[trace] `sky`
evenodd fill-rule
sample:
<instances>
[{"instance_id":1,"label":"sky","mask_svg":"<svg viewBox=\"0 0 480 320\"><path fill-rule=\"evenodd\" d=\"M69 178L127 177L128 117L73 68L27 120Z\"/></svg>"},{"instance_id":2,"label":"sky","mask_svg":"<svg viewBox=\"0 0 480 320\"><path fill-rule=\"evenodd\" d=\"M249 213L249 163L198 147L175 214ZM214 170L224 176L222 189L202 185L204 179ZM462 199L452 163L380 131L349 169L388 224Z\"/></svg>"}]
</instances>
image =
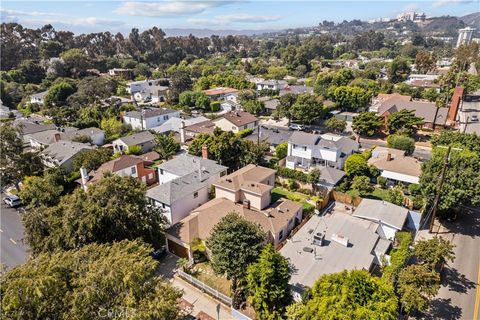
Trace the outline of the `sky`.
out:
<instances>
[{"instance_id":1,"label":"sky","mask_svg":"<svg viewBox=\"0 0 480 320\"><path fill-rule=\"evenodd\" d=\"M125 1L87 1L67 0L45 1L3 0L0 4L0 14L1 22L17 22L28 27L40 27L46 24L51 24L58 30L68 30L78 33L108 31L126 33L133 28L143 30L156 26L163 29L173 28L227 30L267 30L313 26L324 20L339 22L354 19L368 20L386 17L396 17L399 13L408 11L425 12L427 16L439 16L443 15L460 16L480 11L480 0L456 0L410 1L406 0L398 1L383 0L371 1L323 1L249 0L214 1L194 0L167 0L149 1L145 0Z\"/></svg>"}]
</instances>

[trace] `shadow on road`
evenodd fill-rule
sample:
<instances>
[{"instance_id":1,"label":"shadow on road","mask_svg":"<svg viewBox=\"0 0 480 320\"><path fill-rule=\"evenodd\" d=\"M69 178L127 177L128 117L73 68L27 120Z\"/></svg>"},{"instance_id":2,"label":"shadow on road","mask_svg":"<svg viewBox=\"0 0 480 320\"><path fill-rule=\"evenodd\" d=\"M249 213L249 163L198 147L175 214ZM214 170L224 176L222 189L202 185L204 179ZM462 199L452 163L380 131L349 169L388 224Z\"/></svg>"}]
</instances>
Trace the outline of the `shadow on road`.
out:
<instances>
[{"instance_id":1,"label":"shadow on road","mask_svg":"<svg viewBox=\"0 0 480 320\"><path fill-rule=\"evenodd\" d=\"M468 279L465 275L461 273L455 268L447 267L444 271L444 277L442 282L444 286L448 287L449 291L454 291L460 293L467 293L468 290L476 287L476 283Z\"/></svg>"},{"instance_id":2,"label":"shadow on road","mask_svg":"<svg viewBox=\"0 0 480 320\"><path fill-rule=\"evenodd\" d=\"M463 207L460 213L458 213L456 221L452 222L446 221L442 221L442 224L448 229L450 233L464 235L472 237L479 236L480 234L480 207L470 208Z\"/></svg>"},{"instance_id":3,"label":"shadow on road","mask_svg":"<svg viewBox=\"0 0 480 320\"><path fill-rule=\"evenodd\" d=\"M432 300L430 304L429 314L426 314L423 319L432 320L436 320L440 319L447 320L454 320L461 319L462 313L461 307L451 305L451 299L435 298L437 299Z\"/></svg>"}]
</instances>

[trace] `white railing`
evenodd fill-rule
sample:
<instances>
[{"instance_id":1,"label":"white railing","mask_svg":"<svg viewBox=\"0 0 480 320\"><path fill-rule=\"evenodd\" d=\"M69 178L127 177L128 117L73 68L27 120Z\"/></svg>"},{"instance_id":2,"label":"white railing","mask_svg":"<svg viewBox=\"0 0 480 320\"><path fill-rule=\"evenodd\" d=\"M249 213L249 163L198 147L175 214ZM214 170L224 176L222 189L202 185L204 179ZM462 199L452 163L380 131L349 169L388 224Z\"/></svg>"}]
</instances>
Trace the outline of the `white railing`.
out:
<instances>
[{"instance_id":1,"label":"white railing","mask_svg":"<svg viewBox=\"0 0 480 320\"><path fill-rule=\"evenodd\" d=\"M194 277L180 270L177 270L177 274L182 278L193 285L205 292L206 292L212 296L230 306L232 305L232 299L224 294L223 294L217 290L212 288Z\"/></svg>"}]
</instances>

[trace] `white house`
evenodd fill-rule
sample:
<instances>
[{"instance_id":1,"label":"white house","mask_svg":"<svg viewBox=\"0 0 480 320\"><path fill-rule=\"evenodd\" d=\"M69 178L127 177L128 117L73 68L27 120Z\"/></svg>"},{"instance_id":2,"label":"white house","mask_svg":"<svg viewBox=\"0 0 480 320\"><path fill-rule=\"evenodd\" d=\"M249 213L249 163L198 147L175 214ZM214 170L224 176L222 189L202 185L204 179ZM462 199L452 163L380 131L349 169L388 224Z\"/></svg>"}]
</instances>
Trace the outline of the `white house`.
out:
<instances>
[{"instance_id":1,"label":"white house","mask_svg":"<svg viewBox=\"0 0 480 320\"><path fill-rule=\"evenodd\" d=\"M259 120L253 115L247 112L241 111L232 111L225 114L219 119L214 121L215 126L225 131L231 131L237 133L243 130L250 128L254 130L259 125Z\"/></svg>"},{"instance_id":2,"label":"white house","mask_svg":"<svg viewBox=\"0 0 480 320\"><path fill-rule=\"evenodd\" d=\"M144 109L137 111L131 111L127 112L123 115L123 119L124 123L131 125L132 129L137 130L145 130L153 128L161 125L173 117L180 118L180 111L164 108L151 108L149 109Z\"/></svg>"},{"instance_id":3,"label":"white house","mask_svg":"<svg viewBox=\"0 0 480 320\"><path fill-rule=\"evenodd\" d=\"M43 105L44 103L44 99L48 92L49 91L45 91L31 95L30 96L30 103L35 104Z\"/></svg>"},{"instance_id":4,"label":"white house","mask_svg":"<svg viewBox=\"0 0 480 320\"><path fill-rule=\"evenodd\" d=\"M161 164L157 167L158 171L159 185L152 188L147 191L147 196L152 204L161 208L169 223L174 224L187 216L190 211L207 202L212 184L222 176L226 174L227 168L216 163L215 161L200 157L185 154Z\"/></svg>"},{"instance_id":5,"label":"white house","mask_svg":"<svg viewBox=\"0 0 480 320\"><path fill-rule=\"evenodd\" d=\"M238 90L233 88L223 87L218 87L210 89L202 91L210 98L211 101L230 101L237 102L237 100Z\"/></svg>"},{"instance_id":6,"label":"white house","mask_svg":"<svg viewBox=\"0 0 480 320\"><path fill-rule=\"evenodd\" d=\"M284 80L263 80L265 81L260 81L256 83L257 89L257 91L268 90L279 91L286 87L288 83Z\"/></svg>"},{"instance_id":7,"label":"white house","mask_svg":"<svg viewBox=\"0 0 480 320\"><path fill-rule=\"evenodd\" d=\"M142 154L151 151L155 145L155 137L148 131L143 131L134 134L116 139L112 143L115 152L125 153L130 147L134 146L138 146L141 148L140 153Z\"/></svg>"},{"instance_id":8,"label":"white house","mask_svg":"<svg viewBox=\"0 0 480 320\"><path fill-rule=\"evenodd\" d=\"M130 94L135 101L142 101L146 99L151 99L152 102L161 102L166 101L167 97L168 87L160 85L161 79L154 80L144 80L127 83L126 91Z\"/></svg>"},{"instance_id":9,"label":"white house","mask_svg":"<svg viewBox=\"0 0 480 320\"><path fill-rule=\"evenodd\" d=\"M65 128L61 128L42 131L29 134L25 137L29 139L30 146L37 149L43 147L48 146L54 143L62 140L65 141L80 141L77 139L84 138L82 137L89 139L91 144L99 146L105 144L105 134L103 130L94 127L79 129L72 127Z\"/></svg>"},{"instance_id":10,"label":"white house","mask_svg":"<svg viewBox=\"0 0 480 320\"><path fill-rule=\"evenodd\" d=\"M339 169L343 169L344 164L347 157L355 152L359 150L359 144L349 138L331 134L318 135L316 134L295 131L290 137L288 141L288 149L286 163L286 167L291 169L302 168L308 170L316 166L328 166Z\"/></svg>"},{"instance_id":11,"label":"white house","mask_svg":"<svg viewBox=\"0 0 480 320\"><path fill-rule=\"evenodd\" d=\"M381 176L395 183L400 182L408 184L414 183L418 185L421 172L421 163L416 159L412 157L406 156L404 151L390 148L378 147L372 151L372 155L367 164L377 167L381 172Z\"/></svg>"}]
</instances>

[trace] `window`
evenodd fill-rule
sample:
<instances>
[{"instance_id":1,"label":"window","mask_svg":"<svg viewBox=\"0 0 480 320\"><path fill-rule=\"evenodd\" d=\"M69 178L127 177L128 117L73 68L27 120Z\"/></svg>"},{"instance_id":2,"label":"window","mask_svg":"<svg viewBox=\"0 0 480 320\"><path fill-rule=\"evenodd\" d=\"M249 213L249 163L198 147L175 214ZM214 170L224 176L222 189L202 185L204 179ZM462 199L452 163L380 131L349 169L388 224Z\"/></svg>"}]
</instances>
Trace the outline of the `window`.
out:
<instances>
[{"instance_id":1,"label":"window","mask_svg":"<svg viewBox=\"0 0 480 320\"><path fill-rule=\"evenodd\" d=\"M222 177L226 175L227 173L228 172L224 171L220 173L220 177Z\"/></svg>"},{"instance_id":2,"label":"window","mask_svg":"<svg viewBox=\"0 0 480 320\"><path fill-rule=\"evenodd\" d=\"M164 174L164 170L162 169L160 169L160 175L163 175Z\"/></svg>"},{"instance_id":3,"label":"window","mask_svg":"<svg viewBox=\"0 0 480 320\"><path fill-rule=\"evenodd\" d=\"M168 114L167 116L166 114L163 118L164 120L168 120L169 118Z\"/></svg>"},{"instance_id":4,"label":"window","mask_svg":"<svg viewBox=\"0 0 480 320\"><path fill-rule=\"evenodd\" d=\"M136 174L136 167L131 167L131 174Z\"/></svg>"},{"instance_id":5,"label":"window","mask_svg":"<svg viewBox=\"0 0 480 320\"><path fill-rule=\"evenodd\" d=\"M157 117L157 122L160 122L161 121L161 117Z\"/></svg>"},{"instance_id":6,"label":"window","mask_svg":"<svg viewBox=\"0 0 480 320\"><path fill-rule=\"evenodd\" d=\"M283 231L282 229L279 233L279 240L283 239Z\"/></svg>"},{"instance_id":7,"label":"window","mask_svg":"<svg viewBox=\"0 0 480 320\"><path fill-rule=\"evenodd\" d=\"M306 151L307 149L307 147L305 146L303 146L303 150Z\"/></svg>"},{"instance_id":8,"label":"window","mask_svg":"<svg viewBox=\"0 0 480 320\"><path fill-rule=\"evenodd\" d=\"M293 148L296 149L297 147L297 145L295 144L293 144Z\"/></svg>"},{"instance_id":9,"label":"window","mask_svg":"<svg viewBox=\"0 0 480 320\"><path fill-rule=\"evenodd\" d=\"M236 130L236 127L234 126L232 126L232 130Z\"/></svg>"},{"instance_id":10,"label":"window","mask_svg":"<svg viewBox=\"0 0 480 320\"><path fill-rule=\"evenodd\" d=\"M153 173L149 173L148 175L148 179L152 179L153 177Z\"/></svg>"},{"instance_id":11,"label":"window","mask_svg":"<svg viewBox=\"0 0 480 320\"><path fill-rule=\"evenodd\" d=\"M198 198L198 192L194 192L194 195L193 193L194 198Z\"/></svg>"}]
</instances>

